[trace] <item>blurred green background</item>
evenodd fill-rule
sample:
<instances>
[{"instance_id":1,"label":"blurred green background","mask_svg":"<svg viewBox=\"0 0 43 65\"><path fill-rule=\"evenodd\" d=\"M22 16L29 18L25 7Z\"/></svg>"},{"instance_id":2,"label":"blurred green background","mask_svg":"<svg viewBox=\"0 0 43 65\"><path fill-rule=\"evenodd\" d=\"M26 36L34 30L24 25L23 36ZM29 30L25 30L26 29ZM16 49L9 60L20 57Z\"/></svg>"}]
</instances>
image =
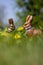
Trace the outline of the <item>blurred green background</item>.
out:
<instances>
[{"instance_id":1,"label":"blurred green background","mask_svg":"<svg viewBox=\"0 0 43 65\"><path fill-rule=\"evenodd\" d=\"M5 36L0 36L0 65L43 65L43 35L38 36L40 35L33 37L27 37L26 35L22 34L20 39L14 39L13 36L15 35L4 37ZM21 34L20 32L19 34ZM17 32L16 31L16 33L17 33ZM10 35L11 35L11 34L10 33Z\"/></svg>"},{"instance_id":2,"label":"blurred green background","mask_svg":"<svg viewBox=\"0 0 43 65\"><path fill-rule=\"evenodd\" d=\"M24 30L20 31L17 31L17 29L15 30L11 33L9 33L7 34L2 25L2 22L1 22L0 23L0 65L43 65L43 33L42 35L32 36L34 37L29 37L25 35L25 31ZM32 20L32 24L35 28L39 28L40 30L40 27L43 31L43 0L16 0L16 4L18 5L19 9L23 9L22 10L21 12L17 12L16 15L17 15L19 19L18 18L18 22L15 23L16 27L17 25L18 27L23 25L26 19L26 17L29 13L29 15L33 15L34 17L33 22ZM18 35L17 35L15 39L15 36L17 33ZM1 18L0 21L1 21L3 20ZM19 34L21 36L18 36ZM13 1L14 3L14 0Z\"/></svg>"}]
</instances>

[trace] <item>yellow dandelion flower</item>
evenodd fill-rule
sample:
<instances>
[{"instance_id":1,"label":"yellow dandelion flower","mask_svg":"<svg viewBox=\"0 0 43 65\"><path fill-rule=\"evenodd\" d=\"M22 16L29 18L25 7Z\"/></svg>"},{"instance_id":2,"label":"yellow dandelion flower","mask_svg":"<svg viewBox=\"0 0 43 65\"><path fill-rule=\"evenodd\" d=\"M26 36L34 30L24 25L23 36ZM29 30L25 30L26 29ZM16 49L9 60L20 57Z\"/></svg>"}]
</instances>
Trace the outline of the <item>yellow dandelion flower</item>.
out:
<instances>
[{"instance_id":1,"label":"yellow dandelion flower","mask_svg":"<svg viewBox=\"0 0 43 65\"><path fill-rule=\"evenodd\" d=\"M22 37L18 34L15 34L14 38L16 39L20 39Z\"/></svg>"},{"instance_id":2,"label":"yellow dandelion flower","mask_svg":"<svg viewBox=\"0 0 43 65\"><path fill-rule=\"evenodd\" d=\"M2 33L1 35L6 37L9 36L9 33L4 33L6 32Z\"/></svg>"},{"instance_id":3,"label":"yellow dandelion flower","mask_svg":"<svg viewBox=\"0 0 43 65\"><path fill-rule=\"evenodd\" d=\"M24 29L22 25L21 27L18 28L17 31L22 31Z\"/></svg>"}]
</instances>

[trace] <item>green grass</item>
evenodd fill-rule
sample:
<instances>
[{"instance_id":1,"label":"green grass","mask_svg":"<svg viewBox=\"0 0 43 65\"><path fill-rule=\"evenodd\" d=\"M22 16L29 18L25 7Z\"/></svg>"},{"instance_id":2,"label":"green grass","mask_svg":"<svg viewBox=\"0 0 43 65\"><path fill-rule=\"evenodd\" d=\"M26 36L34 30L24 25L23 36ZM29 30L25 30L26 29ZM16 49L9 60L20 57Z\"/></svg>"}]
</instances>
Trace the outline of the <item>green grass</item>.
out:
<instances>
[{"instance_id":1,"label":"green grass","mask_svg":"<svg viewBox=\"0 0 43 65\"><path fill-rule=\"evenodd\" d=\"M39 35L34 37L28 37L23 33L25 32L19 32L15 31L17 32L13 31L15 32L9 33L13 35L11 36L6 36L8 37L2 36L0 34L0 65L43 65L43 35ZM19 39L14 39L13 37L15 33L17 33L21 35L21 38Z\"/></svg>"}]
</instances>

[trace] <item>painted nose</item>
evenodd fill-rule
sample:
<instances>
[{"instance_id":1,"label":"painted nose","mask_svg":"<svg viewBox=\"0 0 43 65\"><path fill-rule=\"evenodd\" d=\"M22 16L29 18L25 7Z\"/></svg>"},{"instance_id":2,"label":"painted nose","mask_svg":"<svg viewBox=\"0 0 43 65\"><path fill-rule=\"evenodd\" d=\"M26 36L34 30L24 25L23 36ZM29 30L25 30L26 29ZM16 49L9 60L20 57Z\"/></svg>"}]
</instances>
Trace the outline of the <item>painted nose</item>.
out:
<instances>
[{"instance_id":1,"label":"painted nose","mask_svg":"<svg viewBox=\"0 0 43 65\"><path fill-rule=\"evenodd\" d=\"M11 24L10 26L12 27L14 25Z\"/></svg>"}]
</instances>

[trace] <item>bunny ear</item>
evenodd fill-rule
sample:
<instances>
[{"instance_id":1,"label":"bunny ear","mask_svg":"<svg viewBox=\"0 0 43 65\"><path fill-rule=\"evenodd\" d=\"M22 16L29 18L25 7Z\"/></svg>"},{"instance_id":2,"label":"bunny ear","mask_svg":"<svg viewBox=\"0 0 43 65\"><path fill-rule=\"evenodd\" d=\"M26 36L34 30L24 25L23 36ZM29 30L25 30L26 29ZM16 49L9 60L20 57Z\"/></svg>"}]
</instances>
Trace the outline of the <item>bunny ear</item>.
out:
<instances>
[{"instance_id":1,"label":"bunny ear","mask_svg":"<svg viewBox=\"0 0 43 65\"><path fill-rule=\"evenodd\" d=\"M9 24L14 24L13 21L13 19L11 17L9 20Z\"/></svg>"},{"instance_id":2,"label":"bunny ear","mask_svg":"<svg viewBox=\"0 0 43 65\"><path fill-rule=\"evenodd\" d=\"M30 16L29 14L26 18L26 21L28 21L30 17Z\"/></svg>"},{"instance_id":3,"label":"bunny ear","mask_svg":"<svg viewBox=\"0 0 43 65\"><path fill-rule=\"evenodd\" d=\"M26 22L30 23L32 21L33 17L34 16L30 16L29 20Z\"/></svg>"}]
</instances>

